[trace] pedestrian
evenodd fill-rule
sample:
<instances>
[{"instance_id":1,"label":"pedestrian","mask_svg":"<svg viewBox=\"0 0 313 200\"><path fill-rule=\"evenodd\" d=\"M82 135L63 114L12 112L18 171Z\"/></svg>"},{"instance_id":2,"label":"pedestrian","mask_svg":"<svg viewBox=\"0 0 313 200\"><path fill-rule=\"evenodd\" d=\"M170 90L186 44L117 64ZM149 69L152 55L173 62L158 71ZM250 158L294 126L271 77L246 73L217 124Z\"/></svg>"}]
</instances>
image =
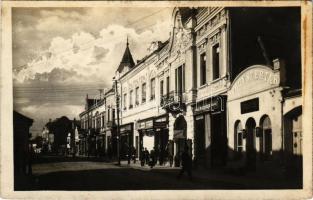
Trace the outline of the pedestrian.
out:
<instances>
[{"instance_id":1,"label":"pedestrian","mask_svg":"<svg viewBox=\"0 0 313 200\"><path fill-rule=\"evenodd\" d=\"M177 179L181 179L180 178L185 171L187 172L190 180L192 180L192 159L188 152L188 148L187 145L186 145L183 152L181 157L182 167L177 177Z\"/></svg>"},{"instance_id":2,"label":"pedestrian","mask_svg":"<svg viewBox=\"0 0 313 200\"><path fill-rule=\"evenodd\" d=\"M150 160L149 164L152 169L155 164L156 160L155 159L156 155L155 154L155 149L154 151L155 147L154 149L150 151Z\"/></svg>"},{"instance_id":3,"label":"pedestrian","mask_svg":"<svg viewBox=\"0 0 313 200\"><path fill-rule=\"evenodd\" d=\"M143 151L145 150L141 151L140 160L141 162L141 166L144 166L145 164L145 159L146 161L145 155L145 151Z\"/></svg>"},{"instance_id":4,"label":"pedestrian","mask_svg":"<svg viewBox=\"0 0 313 200\"><path fill-rule=\"evenodd\" d=\"M127 150L128 150L127 154L128 166L130 164L131 156L132 153L131 146L127 146Z\"/></svg>"},{"instance_id":5,"label":"pedestrian","mask_svg":"<svg viewBox=\"0 0 313 200\"><path fill-rule=\"evenodd\" d=\"M133 162L135 165L136 161L136 151L135 147L132 147L132 156Z\"/></svg>"},{"instance_id":6,"label":"pedestrian","mask_svg":"<svg viewBox=\"0 0 313 200\"><path fill-rule=\"evenodd\" d=\"M149 157L150 159L149 150L148 152L147 148L145 148L145 160L147 165L149 165Z\"/></svg>"},{"instance_id":7,"label":"pedestrian","mask_svg":"<svg viewBox=\"0 0 313 200\"><path fill-rule=\"evenodd\" d=\"M173 156L171 152L169 150L168 155L168 157L170 165L171 168L173 165Z\"/></svg>"},{"instance_id":8,"label":"pedestrian","mask_svg":"<svg viewBox=\"0 0 313 200\"><path fill-rule=\"evenodd\" d=\"M160 151L159 146L155 146L157 147L154 147L154 157L155 163L153 164L157 165L156 164L159 159L160 155Z\"/></svg>"}]
</instances>

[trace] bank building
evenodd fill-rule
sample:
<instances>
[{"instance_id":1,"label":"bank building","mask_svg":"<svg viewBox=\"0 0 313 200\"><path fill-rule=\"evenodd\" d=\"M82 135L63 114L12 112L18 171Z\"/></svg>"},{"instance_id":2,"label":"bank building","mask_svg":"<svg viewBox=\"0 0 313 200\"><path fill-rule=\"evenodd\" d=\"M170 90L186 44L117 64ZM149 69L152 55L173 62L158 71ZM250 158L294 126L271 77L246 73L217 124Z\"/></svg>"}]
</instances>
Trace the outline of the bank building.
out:
<instances>
[{"instance_id":1,"label":"bank building","mask_svg":"<svg viewBox=\"0 0 313 200\"><path fill-rule=\"evenodd\" d=\"M165 164L169 155L174 157L175 166L179 166L179 157L187 144L195 165L211 168L232 166L253 169L270 166L281 166L289 163L290 167L302 169L302 114L301 73L300 8L254 8L207 7L203 8L174 8L172 14L172 24L170 38L165 41L156 41L151 44L145 57L135 62L131 50L132 44L127 40L124 53L120 63L116 68L114 85L104 93L102 99L93 100L93 105L80 114L85 130L96 127L95 138L102 134L104 151L110 151L113 155L119 152L121 159L127 159L130 147L134 149L136 156L139 160L144 149L156 151L161 159L158 163ZM97 106L104 109L99 109L98 116L90 116Z\"/></svg>"}]
</instances>

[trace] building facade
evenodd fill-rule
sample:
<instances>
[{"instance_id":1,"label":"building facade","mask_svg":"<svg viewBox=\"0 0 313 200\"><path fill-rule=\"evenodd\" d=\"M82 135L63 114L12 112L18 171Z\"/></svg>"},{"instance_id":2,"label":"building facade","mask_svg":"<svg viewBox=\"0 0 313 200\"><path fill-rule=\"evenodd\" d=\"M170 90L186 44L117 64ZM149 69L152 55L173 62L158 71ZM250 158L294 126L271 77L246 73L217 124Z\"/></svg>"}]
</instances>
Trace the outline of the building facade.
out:
<instances>
[{"instance_id":1,"label":"building facade","mask_svg":"<svg viewBox=\"0 0 313 200\"><path fill-rule=\"evenodd\" d=\"M104 103L107 119L106 133L114 150L118 146L113 144L119 142L121 159L126 159L135 150L135 156L140 158L144 149L156 152L160 165L170 157L174 158L178 167L181 154L187 144L195 164L207 167L218 167L232 164L253 169L257 164L267 162L280 163L287 157L301 156L301 115L302 111L301 92L300 8L251 8L207 7L205 8L173 8L170 38L164 42L156 41L151 44L147 56L135 63L131 53L130 45L127 40L124 54L116 71L114 87L106 93ZM81 114L81 121L89 120L88 114ZM119 114L119 121L115 118Z\"/></svg>"},{"instance_id":2,"label":"building facade","mask_svg":"<svg viewBox=\"0 0 313 200\"><path fill-rule=\"evenodd\" d=\"M90 99L87 94L86 98L85 109L80 115L80 123L81 128L79 136L79 154L89 156L99 156L105 154L107 142L106 141L106 127L105 120L106 116L105 107L105 99L100 97L101 98Z\"/></svg>"}]
</instances>

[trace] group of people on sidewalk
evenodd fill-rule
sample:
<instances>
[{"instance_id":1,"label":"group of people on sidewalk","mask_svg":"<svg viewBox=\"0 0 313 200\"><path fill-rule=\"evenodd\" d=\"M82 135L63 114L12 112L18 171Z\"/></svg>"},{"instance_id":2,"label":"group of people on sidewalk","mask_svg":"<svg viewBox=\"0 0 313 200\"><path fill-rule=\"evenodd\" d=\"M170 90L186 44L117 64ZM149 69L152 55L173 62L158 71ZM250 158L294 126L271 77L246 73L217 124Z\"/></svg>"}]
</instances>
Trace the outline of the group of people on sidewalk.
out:
<instances>
[{"instance_id":1,"label":"group of people on sidewalk","mask_svg":"<svg viewBox=\"0 0 313 200\"><path fill-rule=\"evenodd\" d=\"M163 151L161 151L157 148L154 147L150 152L146 149L148 148L144 148L140 155L141 166L147 165L151 167L151 168L156 165L159 160L159 165L165 165L168 161L170 165L172 168L173 162L173 158L172 154L168 151L167 150Z\"/></svg>"},{"instance_id":2,"label":"group of people on sidewalk","mask_svg":"<svg viewBox=\"0 0 313 200\"><path fill-rule=\"evenodd\" d=\"M164 165L167 160L172 168L173 163L173 155L169 154L167 154L165 158L161 155L163 154L159 155L155 148L149 152L145 147L143 151L142 151L140 160L141 162L141 166L144 166L145 164L151 167L152 169L156 164L158 159L159 159L159 163L160 165ZM180 179L182 175L186 172L187 173L190 180L192 180L192 158L188 150L188 146L186 145L183 152L180 154L181 170L180 169L178 176L177 174L177 179Z\"/></svg>"}]
</instances>

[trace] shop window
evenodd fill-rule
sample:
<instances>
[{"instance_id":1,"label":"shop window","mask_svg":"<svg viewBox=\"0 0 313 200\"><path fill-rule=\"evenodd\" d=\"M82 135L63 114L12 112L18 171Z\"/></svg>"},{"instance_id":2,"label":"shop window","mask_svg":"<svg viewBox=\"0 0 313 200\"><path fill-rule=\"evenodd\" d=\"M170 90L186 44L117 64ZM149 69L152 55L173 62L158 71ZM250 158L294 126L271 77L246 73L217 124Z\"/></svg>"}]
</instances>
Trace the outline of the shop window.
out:
<instances>
[{"instance_id":1,"label":"shop window","mask_svg":"<svg viewBox=\"0 0 313 200\"><path fill-rule=\"evenodd\" d=\"M293 143L293 154L301 156L302 154L302 116L301 115L294 117L292 120L292 125Z\"/></svg>"},{"instance_id":2,"label":"shop window","mask_svg":"<svg viewBox=\"0 0 313 200\"><path fill-rule=\"evenodd\" d=\"M200 56L200 85L202 85L206 84L206 80L207 82L206 77L206 53L202 53Z\"/></svg>"},{"instance_id":3,"label":"shop window","mask_svg":"<svg viewBox=\"0 0 313 200\"><path fill-rule=\"evenodd\" d=\"M220 49L219 44L217 44L212 47L212 53L213 75L213 80L218 79L220 76Z\"/></svg>"},{"instance_id":4,"label":"shop window","mask_svg":"<svg viewBox=\"0 0 313 200\"><path fill-rule=\"evenodd\" d=\"M261 127L262 134L260 136L260 150L263 156L262 156L264 160L268 160L270 156L272 153L272 135L271 122L269 117L268 116L264 116L266 117L263 117Z\"/></svg>"},{"instance_id":5,"label":"shop window","mask_svg":"<svg viewBox=\"0 0 313 200\"><path fill-rule=\"evenodd\" d=\"M145 103L146 101L146 83L143 83L142 86L142 103Z\"/></svg>"},{"instance_id":6,"label":"shop window","mask_svg":"<svg viewBox=\"0 0 313 200\"><path fill-rule=\"evenodd\" d=\"M240 121L237 121L235 127L235 149L239 158L240 157L242 156L243 146L243 137L242 126Z\"/></svg>"}]
</instances>

